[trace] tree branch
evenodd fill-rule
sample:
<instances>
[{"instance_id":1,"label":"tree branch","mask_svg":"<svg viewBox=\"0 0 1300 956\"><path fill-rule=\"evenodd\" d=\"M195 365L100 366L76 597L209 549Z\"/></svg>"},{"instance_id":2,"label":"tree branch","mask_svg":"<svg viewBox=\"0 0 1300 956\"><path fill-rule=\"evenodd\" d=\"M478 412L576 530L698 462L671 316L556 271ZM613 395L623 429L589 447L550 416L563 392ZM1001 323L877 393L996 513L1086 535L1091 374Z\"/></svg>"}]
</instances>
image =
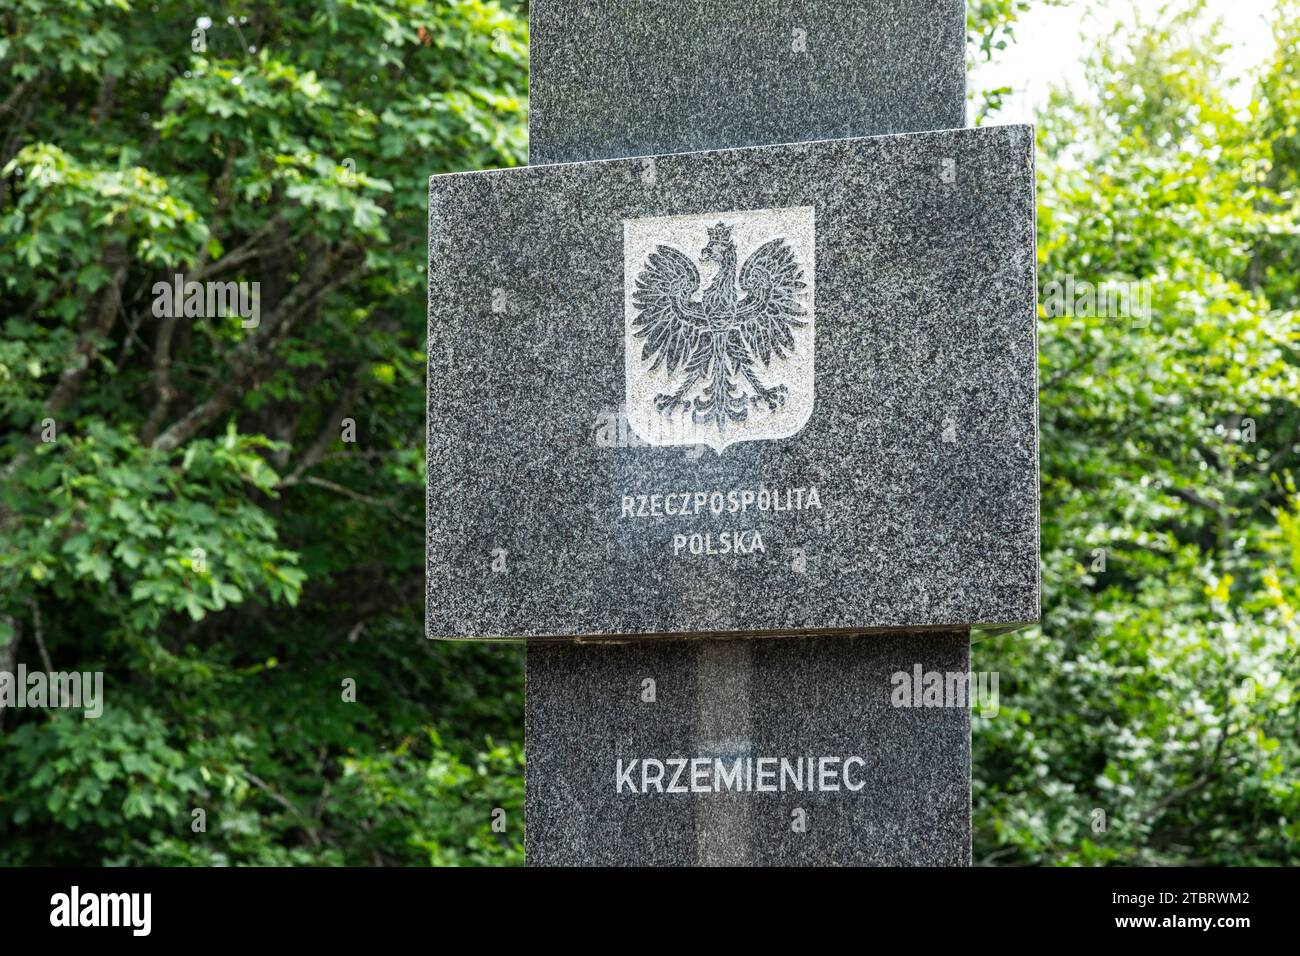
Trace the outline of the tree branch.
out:
<instances>
[{"instance_id":1,"label":"tree branch","mask_svg":"<svg viewBox=\"0 0 1300 956\"><path fill-rule=\"evenodd\" d=\"M320 281L334 270L337 261L331 257L321 257L309 278L301 280L272 313L261 321L256 331L228 353L227 370L223 383L211 397L193 407L148 445L164 451L174 450L229 409L244 387L250 375L270 360L279 344L288 334L296 321L325 296L350 280L364 268L364 256L360 256L353 267L324 281Z\"/></svg>"},{"instance_id":2,"label":"tree branch","mask_svg":"<svg viewBox=\"0 0 1300 956\"><path fill-rule=\"evenodd\" d=\"M36 600L32 599L28 602L32 614L33 628L33 634L43 663L47 673L53 674L54 670L51 659L43 639L43 631L39 606Z\"/></svg>"},{"instance_id":3,"label":"tree branch","mask_svg":"<svg viewBox=\"0 0 1300 956\"><path fill-rule=\"evenodd\" d=\"M1201 775L1189 784L1170 793L1156 803L1142 816L1141 821L1143 825L1148 824L1154 820L1163 810L1202 788L1214 779L1214 771L1227 741L1236 731L1228 731L1221 735L1209 762Z\"/></svg>"},{"instance_id":4,"label":"tree branch","mask_svg":"<svg viewBox=\"0 0 1300 956\"><path fill-rule=\"evenodd\" d=\"M345 417L362 390L362 379L363 365L355 365L352 370L350 382L326 413L322 429L305 451L286 480L291 483L296 483L308 469L319 463L331 445L339 436L339 422Z\"/></svg>"},{"instance_id":5,"label":"tree branch","mask_svg":"<svg viewBox=\"0 0 1300 956\"><path fill-rule=\"evenodd\" d=\"M423 527L423 521L413 521L400 510L392 499L381 499L370 496L329 480L313 476L300 478L291 478L279 483L275 486L277 490L292 487L298 484L308 484L328 490L367 504L388 509L403 523L413 527Z\"/></svg>"},{"instance_id":6,"label":"tree branch","mask_svg":"<svg viewBox=\"0 0 1300 956\"><path fill-rule=\"evenodd\" d=\"M114 243L105 250L103 263L110 273L110 279L100 298L98 309L91 327L82 334L74 348L73 360L63 371L46 405L46 413L52 417L68 405L79 392L92 359L97 353L100 341L107 336L121 307L121 287L127 271L128 259L124 243Z\"/></svg>"},{"instance_id":7,"label":"tree branch","mask_svg":"<svg viewBox=\"0 0 1300 956\"><path fill-rule=\"evenodd\" d=\"M178 292L169 314L162 318L155 341L152 377L157 399L141 431L141 442L147 446L152 444L176 395L171 376L173 335L183 310ZM227 148L223 170L217 185L217 202L208 235L218 228L230 203L230 188L236 151L233 141ZM202 274L208 255L206 245L195 266L195 274Z\"/></svg>"},{"instance_id":8,"label":"tree branch","mask_svg":"<svg viewBox=\"0 0 1300 956\"><path fill-rule=\"evenodd\" d=\"M302 813L294 804L259 777L247 769L243 769L242 772L246 779L269 796L273 800L291 813L302 825L306 834L314 846L320 847L321 841L318 832L318 825L306 817Z\"/></svg>"}]
</instances>

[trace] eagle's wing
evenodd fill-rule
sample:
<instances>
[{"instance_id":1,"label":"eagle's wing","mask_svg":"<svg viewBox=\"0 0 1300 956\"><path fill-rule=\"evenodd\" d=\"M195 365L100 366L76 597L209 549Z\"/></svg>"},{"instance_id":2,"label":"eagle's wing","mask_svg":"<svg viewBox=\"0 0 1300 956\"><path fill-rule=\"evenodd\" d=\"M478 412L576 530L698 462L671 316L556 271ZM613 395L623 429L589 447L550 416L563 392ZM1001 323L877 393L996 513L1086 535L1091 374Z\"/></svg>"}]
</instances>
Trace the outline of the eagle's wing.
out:
<instances>
[{"instance_id":1,"label":"eagle's wing","mask_svg":"<svg viewBox=\"0 0 1300 956\"><path fill-rule=\"evenodd\" d=\"M708 333L708 325L703 306L692 299L700 291L701 279L698 269L688 257L677 249L666 245L659 245L637 278L633 302L639 314L632 322L636 338L645 339L642 360L655 359L650 372L665 364L670 374L695 352L700 337Z\"/></svg>"},{"instance_id":2,"label":"eagle's wing","mask_svg":"<svg viewBox=\"0 0 1300 956\"><path fill-rule=\"evenodd\" d=\"M782 359L794 349L793 329L807 326L800 318L806 312L796 296L807 287L792 250L784 239L774 239L763 245L748 258L740 272L739 286L746 295L739 303L737 317L739 331L750 352L768 365L773 354Z\"/></svg>"}]
</instances>

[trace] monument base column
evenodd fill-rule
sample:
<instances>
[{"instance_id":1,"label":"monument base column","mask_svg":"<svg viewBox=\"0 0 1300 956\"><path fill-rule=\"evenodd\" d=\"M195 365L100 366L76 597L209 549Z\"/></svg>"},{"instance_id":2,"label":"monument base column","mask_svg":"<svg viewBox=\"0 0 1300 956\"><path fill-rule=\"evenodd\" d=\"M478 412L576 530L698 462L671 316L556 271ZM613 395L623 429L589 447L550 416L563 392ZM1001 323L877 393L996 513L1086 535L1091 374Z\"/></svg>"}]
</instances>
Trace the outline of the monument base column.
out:
<instances>
[{"instance_id":1,"label":"monument base column","mask_svg":"<svg viewBox=\"0 0 1300 956\"><path fill-rule=\"evenodd\" d=\"M969 630L911 633L734 640L659 640L628 644L530 645L527 650L526 711L526 834L528 863L539 865L970 865L971 853Z\"/></svg>"}]
</instances>

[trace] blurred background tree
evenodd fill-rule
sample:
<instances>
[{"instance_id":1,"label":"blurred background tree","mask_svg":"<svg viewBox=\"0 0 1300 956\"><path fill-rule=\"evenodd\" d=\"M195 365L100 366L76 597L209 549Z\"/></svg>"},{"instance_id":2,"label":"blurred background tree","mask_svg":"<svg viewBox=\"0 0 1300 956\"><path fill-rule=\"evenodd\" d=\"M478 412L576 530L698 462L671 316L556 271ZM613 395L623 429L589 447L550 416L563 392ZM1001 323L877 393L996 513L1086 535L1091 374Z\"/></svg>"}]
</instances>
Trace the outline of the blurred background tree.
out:
<instances>
[{"instance_id":1,"label":"blurred background tree","mask_svg":"<svg viewBox=\"0 0 1300 956\"><path fill-rule=\"evenodd\" d=\"M0 671L15 664L106 672L106 713L0 711L0 864L514 864L522 861L522 654L517 647L433 644L422 637L426 178L431 173L519 164L526 157L527 4L492 0L295 2L197 21L193 5L116 0L5 0L0 24ZM1276 55L1256 71L1257 94L1245 112L1227 105L1217 43L1188 16L1111 38L1093 66L1090 97L1055 96L1040 121L1040 281L1148 281L1153 301L1150 323L1072 309L1041 317L1044 626L976 646L974 667L1001 672L1002 713L974 724L977 863L1294 863L1300 830L1296 609L1300 596L1296 330L1300 155L1300 16L1289 0L1279 6ZM152 287L179 272L188 279L260 282L260 321L155 317ZM1010 41L1027 0L970 3L971 60L993 57ZM996 122L1001 91L973 111Z\"/></svg>"},{"instance_id":2,"label":"blurred background tree","mask_svg":"<svg viewBox=\"0 0 1300 956\"><path fill-rule=\"evenodd\" d=\"M1056 310L1040 295L1043 627L976 646L974 667L1001 672L1001 714L973 724L977 863L1275 864L1300 862L1300 717L1297 710L1300 504L1294 477L1300 458L1300 369L1297 365L1300 246L1300 10L1289 0L1278 5L1274 55L1251 73L1257 92L1245 110L1232 107L1222 67L1226 53L1199 5L1162 12L1155 25L1100 37L1085 96L1053 95L1039 119L1039 293L1053 283L1145 284L1151 315L1107 315L1081 301Z\"/></svg>"},{"instance_id":3,"label":"blurred background tree","mask_svg":"<svg viewBox=\"0 0 1300 956\"><path fill-rule=\"evenodd\" d=\"M522 656L518 648L437 645L423 639L425 254L427 177L432 173L521 163L526 155L527 11L495 0L306 0L196 20L195 4L114 0L12 0L0 7L0 270L5 328L0 350L0 542L0 669L15 661L106 672L106 712L99 721L64 712L0 714L0 863L517 863L522 849ZM260 281L260 323L245 329L238 318L156 318L152 287L178 273L191 280ZM205 809L207 832L193 833L192 809ZM492 809L505 809L505 830L493 829ZM50 419L58 440L41 441Z\"/></svg>"}]
</instances>

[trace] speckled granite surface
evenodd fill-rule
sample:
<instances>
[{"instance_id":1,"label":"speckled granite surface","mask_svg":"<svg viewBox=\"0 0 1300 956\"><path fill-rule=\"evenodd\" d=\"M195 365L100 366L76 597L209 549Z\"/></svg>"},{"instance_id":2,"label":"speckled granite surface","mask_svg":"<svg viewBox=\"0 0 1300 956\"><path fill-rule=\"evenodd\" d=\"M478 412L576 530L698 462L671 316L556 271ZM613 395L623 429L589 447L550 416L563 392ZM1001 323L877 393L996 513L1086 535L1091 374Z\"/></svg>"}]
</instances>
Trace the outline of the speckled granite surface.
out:
<instances>
[{"instance_id":1,"label":"speckled granite surface","mask_svg":"<svg viewBox=\"0 0 1300 956\"><path fill-rule=\"evenodd\" d=\"M532 0L531 13L530 163L536 164L964 127L965 9L961 0Z\"/></svg>"},{"instance_id":2,"label":"speckled granite surface","mask_svg":"<svg viewBox=\"0 0 1300 956\"><path fill-rule=\"evenodd\" d=\"M970 710L964 707L895 707L901 674L968 671L969 649L965 633L703 642L648 642L619 646L532 645L528 651L527 738L527 853L531 865L967 865L970 861Z\"/></svg>"},{"instance_id":3,"label":"speckled granite surface","mask_svg":"<svg viewBox=\"0 0 1300 956\"><path fill-rule=\"evenodd\" d=\"M469 638L843 631L1014 624L1039 618L1033 150L1032 129L1016 125L434 177L430 195L428 629L430 637ZM636 338L641 278L651 310L687 312L718 335L715 353L652 327ZM702 433L638 436L637 427L700 415L715 447L700 444ZM798 323L761 333L741 320L747 300ZM711 369L677 406L660 411L686 383L692 354ZM676 221L661 233L680 255L651 260L656 218ZM763 218L758 212L808 209L815 215L812 243L797 238L804 214ZM811 413L777 421L810 388ZM629 234L649 228L641 253L628 254ZM632 387L628 364L655 381ZM657 339L659 354L627 347Z\"/></svg>"}]
</instances>

